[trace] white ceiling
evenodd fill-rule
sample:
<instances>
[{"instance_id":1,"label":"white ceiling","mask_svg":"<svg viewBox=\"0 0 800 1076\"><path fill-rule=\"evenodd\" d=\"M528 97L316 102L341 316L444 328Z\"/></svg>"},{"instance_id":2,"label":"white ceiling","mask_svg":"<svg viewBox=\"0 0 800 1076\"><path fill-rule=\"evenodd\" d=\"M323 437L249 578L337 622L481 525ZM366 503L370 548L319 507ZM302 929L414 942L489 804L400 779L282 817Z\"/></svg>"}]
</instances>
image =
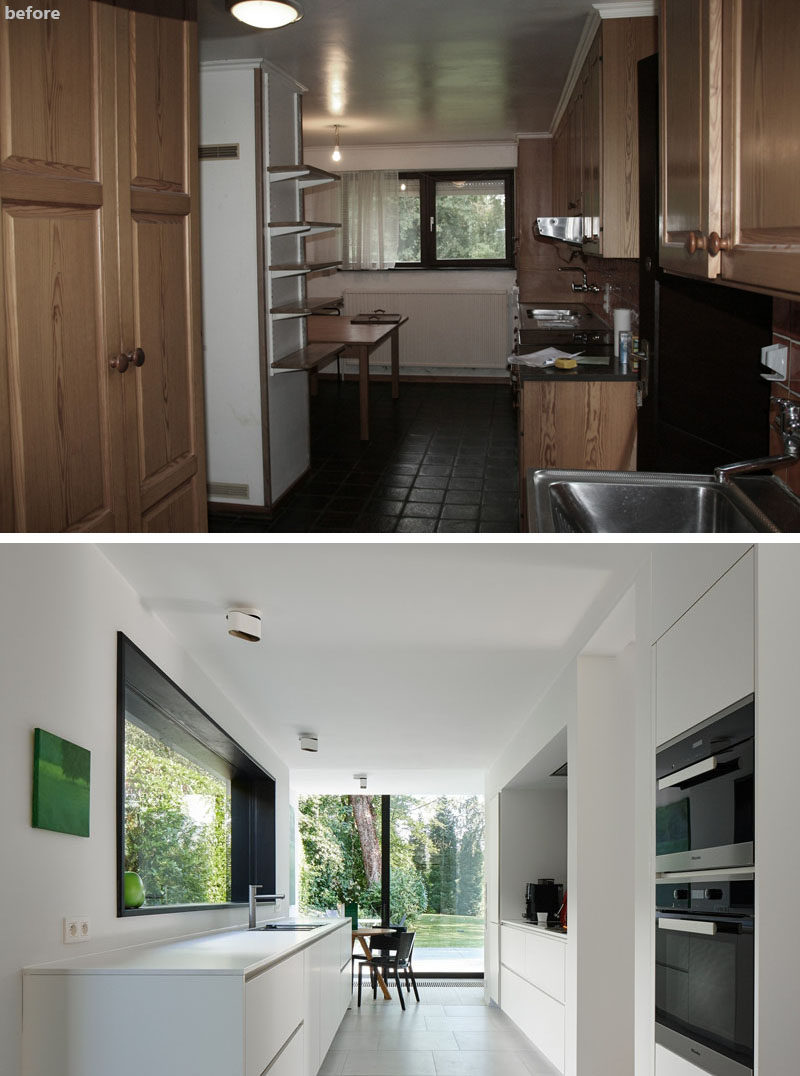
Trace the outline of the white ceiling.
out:
<instances>
[{"instance_id":1,"label":"white ceiling","mask_svg":"<svg viewBox=\"0 0 800 1076\"><path fill-rule=\"evenodd\" d=\"M643 545L496 543L206 543L114 543L99 547L183 646L288 764L298 791L353 791L353 774L367 772L372 792L481 791L484 771L528 717L538 699L571 656L585 646L620 595L646 551ZM227 635L225 612L238 604L262 609L262 643L244 643ZM302 731L319 735L319 752L314 755L299 752L298 736ZM604 649L614 645L606 633ZM629 640L623 630L619 647Z\"/></svg>"},{"instance_id":2,"label":"white ceiling","mask_svg":"<svg viewBox=\"0 0 800 1076\"><path fill-rule=\"evenodd\" d=\"M299 22L274 31L259 31L245 26L226 13L224 0L199 0L200 59L265 58L309 88L304 98L304 136L307 147L332 142L332 124L341 123L343 144L368 144L469 141L513 141L519 133L548 131L581 34L593 6L590 0L387 0L299 0L305 14Z\"/></svg>"}]
</instances>

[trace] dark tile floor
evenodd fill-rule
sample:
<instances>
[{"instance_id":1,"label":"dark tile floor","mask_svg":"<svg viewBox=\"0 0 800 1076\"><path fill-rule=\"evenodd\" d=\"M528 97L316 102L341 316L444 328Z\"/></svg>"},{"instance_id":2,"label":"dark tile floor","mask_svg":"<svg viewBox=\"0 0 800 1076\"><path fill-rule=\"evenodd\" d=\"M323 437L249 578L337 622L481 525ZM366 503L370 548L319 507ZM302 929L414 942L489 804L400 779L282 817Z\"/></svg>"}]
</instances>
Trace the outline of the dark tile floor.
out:
<instances>
[{"instance_id":1,"label":"dark tile floor","mask_svg":"<svg viewBox=\"0 0 800 1076\"><path fill-rule=\"evenodd\" d=\"M307 477L279 504L270 520L254 520L246 516L211 516L209 530L216 532L518 532L517 435L509 385L402 383L400 399L392 402L389 383L377 382L370 385L370 442L362 443L358 437L358 387L356 382L320 381L318 397L311 399L311 469Z\"/></svg>"}]
</instances>

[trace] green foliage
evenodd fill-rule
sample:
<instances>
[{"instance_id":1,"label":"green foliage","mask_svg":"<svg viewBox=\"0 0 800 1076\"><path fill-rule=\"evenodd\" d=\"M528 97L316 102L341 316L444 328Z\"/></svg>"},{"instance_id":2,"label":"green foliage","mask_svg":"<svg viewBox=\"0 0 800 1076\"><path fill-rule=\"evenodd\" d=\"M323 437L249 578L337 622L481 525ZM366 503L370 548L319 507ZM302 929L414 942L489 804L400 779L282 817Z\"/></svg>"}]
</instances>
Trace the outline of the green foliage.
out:
<instances>
[{"instance_id":1,"label":"green foliage","mask_svg":"<svg viewBox=\"0 0 800 1076\"><path fill-rule=\"evenodd\" d=\"M483 867L483 806L480 797L452 797L429 800L397 795L390 799L390 914L393 922L405 914L410 925L421 921L426 911L471 917L482 915ZM299 827L303 850L300 904L306 908L326 909L350 899L357 902L362 916L379 916L382 898L378 881L367 887L358 834L354 821L348 796L303 797L299 807Z\"/></svg>"},{"instance_id":2,"label":"green foliage","mask_svg":"<svg viewBox=\"0 0 800 1076\"><path fill-rule=\"evenodd\" d=\"M224 903L230 900L230 795L225 781L205 770L129 722L126 726L125 826L125 870L134 871L142 877L149 905L196 903Z\"/></svg>"},{"instance_id":3,"label":"green foliage","mask_svg":"<svg viewBox=\"0 0 800 1076\"><path fill-rule=\"evenodd\" d=\"M436 200L436 239L438 260L460 260L505 259L505 199L503 195L493 194L481 194L470 191L457 194L438 194Z\"/></svg>"}]
</instances>

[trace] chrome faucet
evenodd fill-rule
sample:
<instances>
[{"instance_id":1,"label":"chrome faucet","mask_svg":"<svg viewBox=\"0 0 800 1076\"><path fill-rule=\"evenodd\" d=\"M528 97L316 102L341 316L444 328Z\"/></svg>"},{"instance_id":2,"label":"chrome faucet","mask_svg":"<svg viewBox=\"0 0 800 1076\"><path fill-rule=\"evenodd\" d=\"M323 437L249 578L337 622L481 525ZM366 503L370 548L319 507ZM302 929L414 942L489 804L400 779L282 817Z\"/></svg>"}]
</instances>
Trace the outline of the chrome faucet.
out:
<instances>
[{"instance_id":1,"label":"chrome faucet","mask_svg":"<svg viewBox=\"0 0 800 1076\"><path fill-rule=\"evenodd\" d=\"M257 894L257 892L262 886L250 884L248 888L249 929L254 929L256 926L256 907L258 902L269 903L274 903L285 898L285 894Z\"/></svg>"},{"instance_id":2,"label":"chrome faucet","mask_svg":"<svg viewBox=\"0 0 800 1076\"><path fill-rule=\"evenodd\" d=\"M573 271L582 273L582 283L579 285L574 283L570 286L572 291L578 293L592 292L596 293L601 291L600 286L595 284L591 285L588 284L587 277L585 270L579 267L567 266L557 268L559 272L566 271Z\"/></svg>"},{"instance_id":3,"label":"chrome faucet","mask_svg":"<svg viewBox=\"0 0 800 1076\"><path fill-rule=\"evenodd\" d=\"M787 399L772 397L770 402L778 405L778 413L772 427L781 435L784 454L738 462L715 468L714 475L717 481L724 483L734 476L764 469L773 470L778 467L796 463L800 457L800 404Z\"/></svg>"}]
</instances>

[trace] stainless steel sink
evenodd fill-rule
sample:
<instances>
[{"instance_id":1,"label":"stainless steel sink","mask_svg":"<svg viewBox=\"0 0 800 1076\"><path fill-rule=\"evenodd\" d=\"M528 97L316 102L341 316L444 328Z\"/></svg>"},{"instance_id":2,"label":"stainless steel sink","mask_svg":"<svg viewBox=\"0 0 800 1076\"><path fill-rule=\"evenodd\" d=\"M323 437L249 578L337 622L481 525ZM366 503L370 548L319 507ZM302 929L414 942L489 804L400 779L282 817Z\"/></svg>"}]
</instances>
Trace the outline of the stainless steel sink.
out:
<instances>
[{"instance_id":1,"label":"stainless steel sink","mask_svg":"<svg viewBox=\"0 0 800 1076\"><path fill-rule=\"evenodd\" d=\"M531 531L547 532L654 533L747 533L795 530L800 526L800 501L775 477L751 478L722 483L707 475L561 470L542 470L528 473L529 526ZM777 506L781 513L780 526L758 505Z\"/></svg>"},{"instance_id":2,"label":"stainless steel sink","mask_svg":"<svg viewBox=\"0 0 800 1076\"><path fill-rule=\"evenodd\" d=\"M269 922L254 929L269 931L310 931L326 925L324 921L309 923L275 922L271 923Z\"/></svg>"}]
</instances>

